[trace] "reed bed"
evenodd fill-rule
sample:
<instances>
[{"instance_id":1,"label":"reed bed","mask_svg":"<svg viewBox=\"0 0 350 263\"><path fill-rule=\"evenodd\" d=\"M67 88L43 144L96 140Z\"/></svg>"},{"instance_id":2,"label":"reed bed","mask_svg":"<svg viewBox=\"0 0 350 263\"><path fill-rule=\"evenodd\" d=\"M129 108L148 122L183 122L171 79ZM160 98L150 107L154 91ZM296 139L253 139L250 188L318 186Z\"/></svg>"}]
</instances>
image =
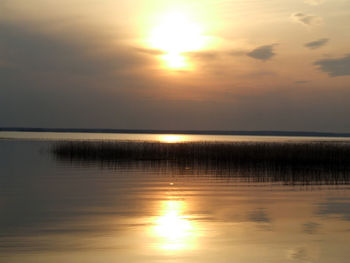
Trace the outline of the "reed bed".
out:
<instances>
[{"instance_id":1,"label":"reed bed","mask_svg":"<svg viewBox=\"0 0 350 263\"><path fill-rule=\"evenodd\" d=\"M341 171L345 172L350 171L350 144L334 143L236 143L209 143L205 142L177 143L143 142L87 142L69 141L54 144L52 151L57 158L66 160L95 161L112 161L116 162L125 161L170 161L177 163L210 167L233 168L248 168L274 170L314 170Z\"/></svg>"}]
</instances>

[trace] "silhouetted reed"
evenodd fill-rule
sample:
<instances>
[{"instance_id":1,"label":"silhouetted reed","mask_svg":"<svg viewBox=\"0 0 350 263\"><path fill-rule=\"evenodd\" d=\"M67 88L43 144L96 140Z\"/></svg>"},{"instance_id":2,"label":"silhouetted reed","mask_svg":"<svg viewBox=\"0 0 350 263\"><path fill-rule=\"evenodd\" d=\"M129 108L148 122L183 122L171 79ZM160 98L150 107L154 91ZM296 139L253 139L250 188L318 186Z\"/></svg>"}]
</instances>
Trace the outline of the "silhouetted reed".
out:
<instances>
[{"instance_id":1,"label":"silhouetted reed","mask_svg":"<svg viewBox=\"0 0 350 263\"><path fill-rule=\"evenodd\" d=\"M305 183L322 182L333 184L341 184L348 183L350 178L350 144L334 143L230 143L209 143L203 142L193 143L127 142L65 142L55 144L52 150L56 157L61 160L76 162L98 162L104 165L122 165L126 163L140 164L144 167L167 167L184 172L216 174L222 176L231 176L235 174L256 181L277 181L296 182L300 181Z\"/></svg>"}]
</instances>

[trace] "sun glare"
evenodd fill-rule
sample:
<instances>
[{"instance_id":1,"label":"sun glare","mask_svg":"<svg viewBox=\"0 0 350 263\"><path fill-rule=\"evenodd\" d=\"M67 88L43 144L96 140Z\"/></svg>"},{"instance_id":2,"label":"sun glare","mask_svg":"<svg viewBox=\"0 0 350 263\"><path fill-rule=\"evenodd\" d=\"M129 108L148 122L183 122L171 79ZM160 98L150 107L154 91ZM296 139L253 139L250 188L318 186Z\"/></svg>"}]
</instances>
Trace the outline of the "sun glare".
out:
<instances>
[{"instance_id":1,"label":"sun glare","mask_svg":"<svg viewBox=\"0 0 350 263\"><path fill-rule=\"evenodd\" d=\"M167 250L183 250L192 248L194 245L194 236L196 232L193 223L184 216L182 215L184 208L184 203L180 201L166 201L163 205L163 214L155 220L154 234L160 238L160 248Z\"/></svg>"},{"instance_id":2,"label":"sun glare","mask_svg":"<svg viewBox=\"0 0 350 263\"><path fill-rule=\"evenodd\" d=\"M181 142L185 141L185 140L184 136L178 135L161 135L159 136L159 140L160 142L171 143Z\"/></svg>"},{"instance_id":3,"label":"sun glare","mask_svg":"<svg viewBox=\"0 0 350 263\"><path fill-rule=\"evenodd\" d=\"M162 57L168 68L181 69L188 68L189 64L184 54L185 52L189 52L201 49L204 43L204 38L202 35L202 30L199 25L192 21L182 13L171 13L164 16L157 27L153 29L150 39L150 44L153 48L161 50L166 54Z\"/></svg>"},{"instance_id":4,"label":"sun glare","mask_svg":"<svg viewBox=\"0 0 350 263\"><path fill-rule=\"evenodd\" d=\"M175 69L187 68L185 67L188 66L187 60L185 56L181 55L181 53L169 53L162 56L162 57L166 63L167 67Z\"/></svg>"}]
</instances>

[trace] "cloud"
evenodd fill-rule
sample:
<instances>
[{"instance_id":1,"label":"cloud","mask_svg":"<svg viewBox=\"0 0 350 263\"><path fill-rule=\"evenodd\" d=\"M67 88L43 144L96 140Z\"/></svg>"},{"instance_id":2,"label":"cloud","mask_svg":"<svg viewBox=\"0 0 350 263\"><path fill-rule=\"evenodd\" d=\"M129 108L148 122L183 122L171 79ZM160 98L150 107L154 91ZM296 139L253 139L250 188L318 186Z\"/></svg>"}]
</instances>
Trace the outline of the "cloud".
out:
<instances>
[{"instance_id":1,"label":"cloud","mask_svg":"<svg viewBox=\"0 0 350 263\"><path fill-rule=\"evenodd\" d=\"M319 60L314 63L314 65L318 66L319 70L320 70L327 73L332 77L343 76L350 76L350 54L349 54L345 56L346 57L331 59L325 59Z\"/></svg>"},{"instance_id":2,"label":"cloud","mask_svg":"<svg viewBox=\"0 0 350 263\"><path fill-rule=\"evenodd\" d=\"M323 38L318 40L310 42L309 42L305 44L305 47L312 49L317 49L325 45L329 42L329 39L325 38Z\"/></svg>"},{"instance_id":3,"label":"cloud","mask_svg":"<svg viewBox=\"0 0 350 263\"><path fill-rule=\"evenodd\" d=\"M291 17L293 21L300 23L306 26L313 26L320 25L322 22L322 18L319 17L314 15L306 14L298 12L299 13L293 13Z\"/></svg>"},{"instance_id":4,"label":"cloud","mask_svg":"<svg viewBox=\"0 0 350 263\"><path fill-rule=\"evenodd\" d=\"M324 1L325 0L305 0L304 2L307 4L315 6L322 4Z\"/></svg>"},{"instance_id":5,"label":"cloud","mask_svg":"<svg viewBox=\"0 0 350 263\"><path fill-rule=\"evenodd\" d=\"M252 58L264 61L266 61L270 59L277 54L274 53L274 45L266 45L257 48L248 53L247 52L247 56L252 57Z\"/></svg>"}]
</instances>

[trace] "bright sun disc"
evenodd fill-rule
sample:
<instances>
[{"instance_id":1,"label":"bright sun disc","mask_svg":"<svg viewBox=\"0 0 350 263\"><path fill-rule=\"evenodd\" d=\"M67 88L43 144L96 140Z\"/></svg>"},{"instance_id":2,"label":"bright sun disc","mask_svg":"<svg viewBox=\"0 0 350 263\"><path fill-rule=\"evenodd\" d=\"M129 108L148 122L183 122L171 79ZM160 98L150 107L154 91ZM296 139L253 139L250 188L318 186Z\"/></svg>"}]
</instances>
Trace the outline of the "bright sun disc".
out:
<instances>
[{"instance_id":1,"label":"bright sun disc","mask_svg":"<svg viewBox=\"0 0 350 263\"><path fill-rule=\"evenodd\" d=\"M151 46L156 49L162 50L166 54L162 57L166 61L169 68L186 68L188 65L185 57L182 53L198 50L203 47L204 39L201 33L201 28L196 24L180 13L172 13L163 17L163 18L159 26L154 29L151 34L150 41Z\"/></svg>"}]
</instances>

